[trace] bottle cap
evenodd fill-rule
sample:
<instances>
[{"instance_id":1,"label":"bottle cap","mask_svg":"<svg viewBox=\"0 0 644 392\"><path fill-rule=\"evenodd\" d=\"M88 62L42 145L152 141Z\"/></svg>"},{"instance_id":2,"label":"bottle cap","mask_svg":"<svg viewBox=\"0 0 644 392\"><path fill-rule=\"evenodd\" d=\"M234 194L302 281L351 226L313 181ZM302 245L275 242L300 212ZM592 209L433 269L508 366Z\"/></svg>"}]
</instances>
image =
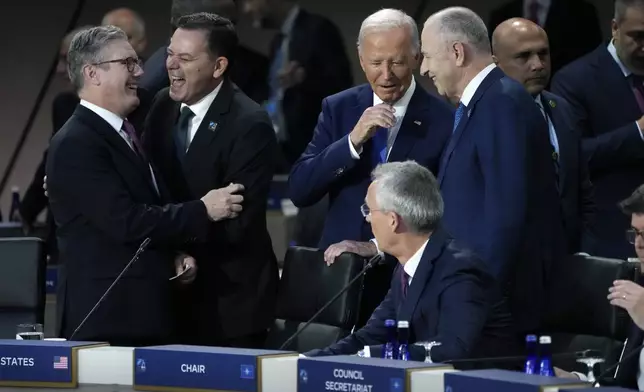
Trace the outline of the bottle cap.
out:
<instances>
[{"instance_id":1,"label":"bottle cap","mask_svg":"<svg viewBox=\"0 0 644 392\"><path fill-rule=\"evenodd\" d=\"M391 319L387 319L386 321L385 319L385 326L390 327L395 326L396 324L395 320Z\"/></svg>"},{"instance_id":2,"label":"bottle cap","mask_svg":"<svg viewBox=\"0 0 644 392\"><path fill-rule=\"evenodd\" d=\"M407 321L398 321L397 326L399 328L409 328L409 322Z\"/></svg>"},{"instance_id":3,"label":"bottle cap","mask_svg":"<svg viewBox=\"0 0 644 392\"><path fill-rule=\"evenodd\" d=\"M536 342L537 340L537 336L533 334L530 334L526 335L526 341L529 342Z\"/></svg>"},{"instance_id":4,"label":"bottle cap","mask_svg":"<svg viewBox=\"0 0 644 392\"><path fill-rule=\"evenodd\" d=\"M551 337L547 335L543 335L545 336L540 336L539 341L540 344L550 344L551 342Z\"/></svg>"}]
</instances>

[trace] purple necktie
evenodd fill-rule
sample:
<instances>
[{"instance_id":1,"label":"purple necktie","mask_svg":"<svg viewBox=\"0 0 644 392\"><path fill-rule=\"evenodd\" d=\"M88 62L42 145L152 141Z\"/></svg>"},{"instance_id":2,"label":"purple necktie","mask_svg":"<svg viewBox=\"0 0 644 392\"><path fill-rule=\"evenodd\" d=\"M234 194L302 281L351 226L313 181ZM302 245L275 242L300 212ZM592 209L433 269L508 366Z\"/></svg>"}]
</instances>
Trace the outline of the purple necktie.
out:
<instances>
[{"instance_id":1,"label":"purple necktie","mask_svg":"<svg viewBox=\"0 0 644 392\"><path fill-rule=\"evenodd\" d=\"M640 110L644 113L644 81L642 77L632 74L631 74L630 78L631 80L633 91Z\"/></svg>"},{"instance_id":2,"label":"purple necktie","mask_svg":"<svg viewBox=\"0 0 644 392\"><path fill-rule=\"evenodd\" d=\"M409 284L409 275L405 272L403 268L400 269L401 272L400 275L401 279L402 297L404 300L406 297Z\"/></svg>"},{"instance_id":3,"label":"purple necktie","mask_svg":"<svg viewBox=\"0 0 644 392\"><path fill-rule=\"evenodd\" d=\"M126 120L124 120L122 128L128 136L132 142L135 148L134 148L136 153L147 162L147 160L143 149L139 139L134 128L132 124Z\"/></svg>"}]
</instances>

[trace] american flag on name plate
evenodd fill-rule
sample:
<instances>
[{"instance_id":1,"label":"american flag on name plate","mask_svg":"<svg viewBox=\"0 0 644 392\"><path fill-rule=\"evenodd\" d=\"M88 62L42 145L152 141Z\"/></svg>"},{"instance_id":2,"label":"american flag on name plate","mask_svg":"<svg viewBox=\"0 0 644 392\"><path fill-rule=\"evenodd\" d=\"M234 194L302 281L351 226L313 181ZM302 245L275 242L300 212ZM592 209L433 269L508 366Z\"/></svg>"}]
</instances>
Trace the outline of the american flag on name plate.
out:
<instances>
[{"instance_id":1,"label":"american flag on name plate","mask_svg":"<svg viewBox=\"0 0 644 392\"><path fill-rule=\"evenodd\" d=\"M53 368L56 369L68 369L68 357L66 356L54 356L53 364Z\"/></svg>"}]
</instances>

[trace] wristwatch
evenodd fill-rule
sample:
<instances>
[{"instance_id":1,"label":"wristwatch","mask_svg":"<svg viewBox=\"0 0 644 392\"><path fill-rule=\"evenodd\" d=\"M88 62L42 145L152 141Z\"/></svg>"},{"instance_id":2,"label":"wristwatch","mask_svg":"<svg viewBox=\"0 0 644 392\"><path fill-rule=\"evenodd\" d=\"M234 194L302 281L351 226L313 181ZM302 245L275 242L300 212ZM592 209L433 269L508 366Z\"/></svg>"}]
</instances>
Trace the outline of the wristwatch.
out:
<instances>
[{"instance_id":1,"label":"wristwatch","mask_svg":"<svg viewBox=\"0 0 644 392\"><path fill-rule=\"evenodd\" d=\"M434 341L432 341L428 342L418 342L413 344L424 348L425 352L425 358L424 362L427 363L433 363L431 356L431 351L433 347L442 345L442 343L440 342Z\"/></svg>"}]
</instances>

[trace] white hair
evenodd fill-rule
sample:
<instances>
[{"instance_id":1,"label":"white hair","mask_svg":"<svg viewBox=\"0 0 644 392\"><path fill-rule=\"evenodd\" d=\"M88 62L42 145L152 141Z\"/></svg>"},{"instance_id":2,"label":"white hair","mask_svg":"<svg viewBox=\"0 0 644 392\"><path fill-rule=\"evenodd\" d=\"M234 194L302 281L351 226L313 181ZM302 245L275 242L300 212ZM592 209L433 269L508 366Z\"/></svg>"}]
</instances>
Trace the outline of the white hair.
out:
<instances>
[{"instance_id":1,"label":"white hair","mask_svg":"<svg viewBox=\"0 0 644 392\"><path fill-rule=\"evenodd\" d=\"M444 212L444 204L437 181L433 174L426 168L414 161L409 160L404 162L392 162L379 165L375 168L372 174L373 181L377 182L375 190L375 198L380 210L397 213L411 232L419 234L432 232L439 224Z\"/></svg>"},{"instance_id":2,"label":"white hair","mask_svg":"<svg viewBox=\"0 0 644 392\"><path fill-rule=\"evenodd\" d=\"M434 27L438 33L445 42L452 41L458 41L467 44L477 52L483 54L491 54L491 46L487 28L481 17L471 10L464 7L449 7L438 12L430 16L425 23L425 27Z\"/></svg>"},{"instance_id":3,"label":"white hair","mask_svg":"<svg viewBox=\"0 0 644 392\"><path fill-rule=\"evenodd\" d=\"M359 52L365 37L369 33L386 31L398 28L407 28L411 37L412 45L412 51L414 55L419 53L420 46L418 28L416 23L412 17L400 10L392 9L382 9L368 16L362 23L359 33L357 45Z\"/></svg>"}]
</instances>

